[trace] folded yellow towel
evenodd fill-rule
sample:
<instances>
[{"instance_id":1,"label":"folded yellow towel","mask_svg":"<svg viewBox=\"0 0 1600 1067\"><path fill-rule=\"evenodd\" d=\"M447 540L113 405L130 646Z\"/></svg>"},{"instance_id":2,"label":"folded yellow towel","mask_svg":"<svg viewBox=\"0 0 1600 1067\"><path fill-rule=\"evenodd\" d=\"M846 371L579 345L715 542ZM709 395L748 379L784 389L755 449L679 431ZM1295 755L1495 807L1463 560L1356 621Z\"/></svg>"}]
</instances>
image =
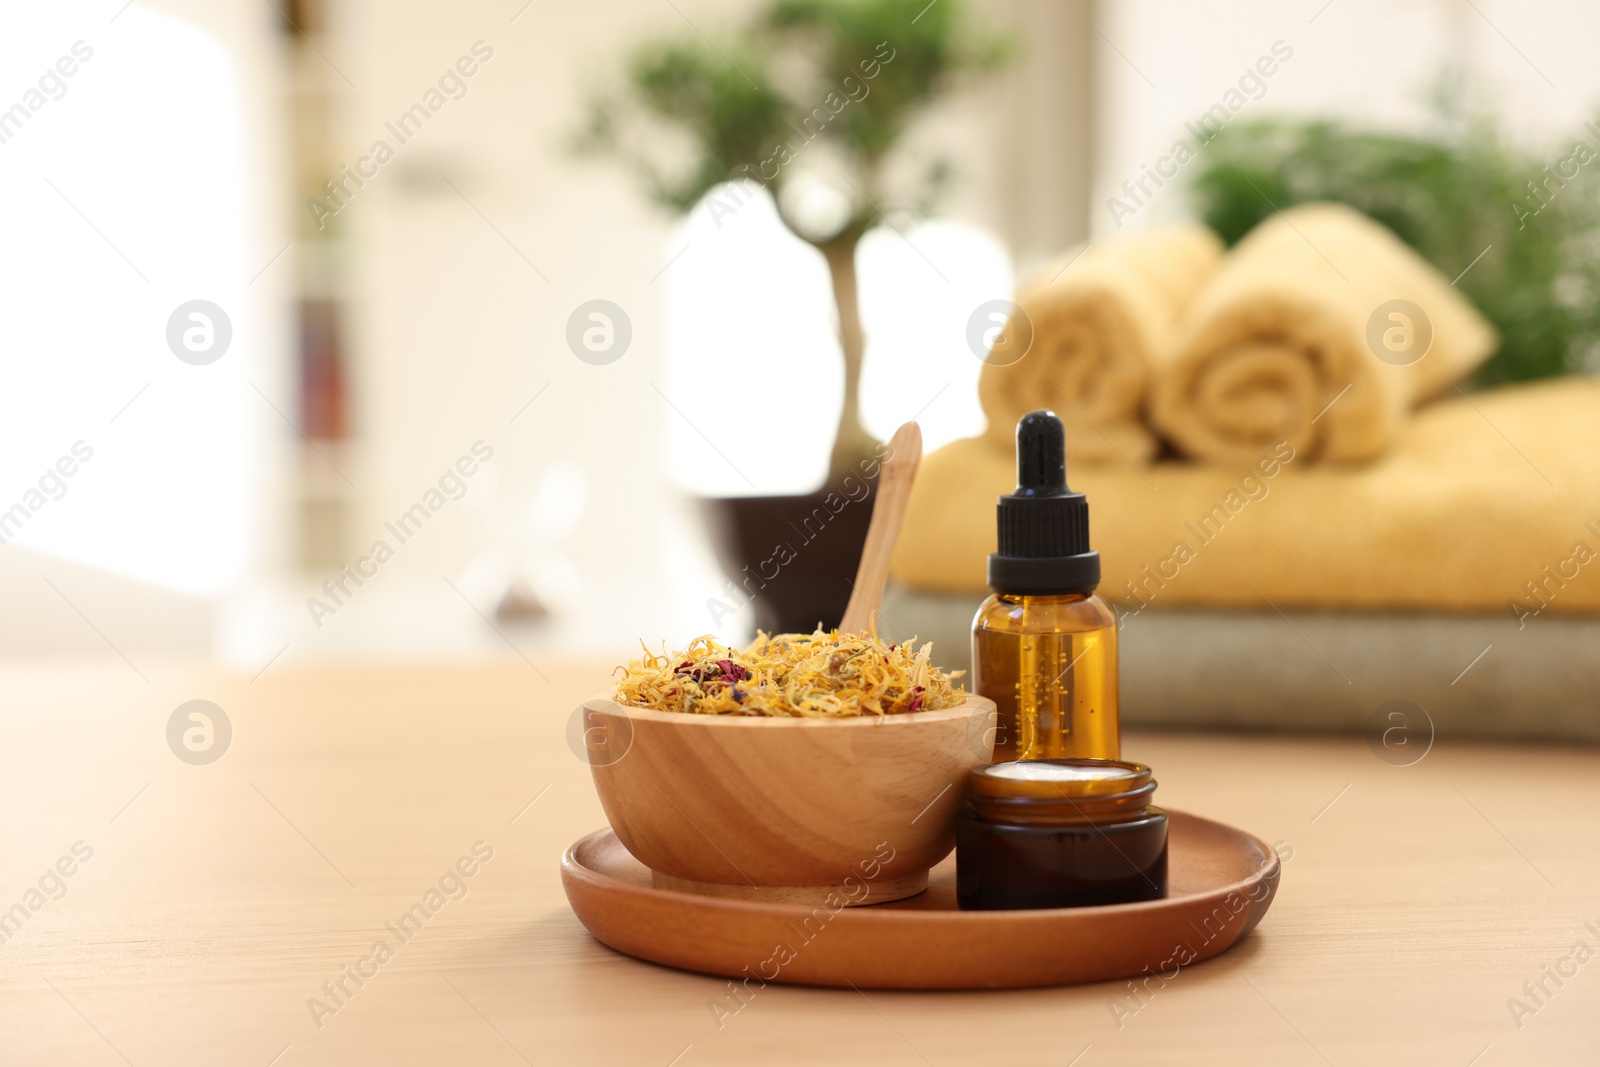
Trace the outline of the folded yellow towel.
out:
<instances>
[{"instance_id":1,"label":"folded yellow towel","mask_svg":"<svg viewBox=\"0 0 1600 1067\"><path fill-rule=\"evenodd\" d=\"M1200 459L1248 462L1279 440L1291 443L1302 461L1358 462L1372 460L1390 447L1413 407L1476 370L1499 346L1496 331L1444 277L1380 224L1344 205L1311 204L1278 213L1256 228L1232 251L1213 280L1184 313L1169 357L1152 384L1149 414L1153 426L1181 452Z\"/></svg>"},{"instance_id":2,"label":"folded yellow towel","mask_svg":"<svg viewBox=\"0 0 1600 1067\"><path fill-rule=\"evenodd\" d=\"M1525 620L1543 611L1600 613L1600 391L1600 380L1569 378L1444 399L1416 413L1387 459L1363 468L1317 466L1287 442L1230 465L1167 462L1145 468L1069 466L1069 484L1089 497L1093 543L1103 557L1102 594L1124 612L1151 605L1438 610L1505 612ZM892 569L897 582L917 588L984 595L986 558L996 545L995 500L1015 485L1013 451L982 438L957 441L923 459Z\"/></svg>"},{"instance_id":3,"label":"folded yellow towel","mask_svg":"<svg viewBox=\"0 0 1600 1067\"><path fill-rule=\"evenodd\" d=\"M999 335L979 378L979 399L990 423L988 433L996 442L1012 442L1016 421L1029 410L1053 407L1066 423L1069 450L1080 462L1144 461L1156 452L1156 440L1140 421L1154 363L1170 344L1173 322L1217 270L1222 251L1220 240L1205 226L1182 226L1081 246L1021 286L1015 301L1028 318L1026 323L1009 322ZM1031 325L1032 344L1018 361L1003 366L1001 354L1024 346Z\"/></svg>"}]
</instances>

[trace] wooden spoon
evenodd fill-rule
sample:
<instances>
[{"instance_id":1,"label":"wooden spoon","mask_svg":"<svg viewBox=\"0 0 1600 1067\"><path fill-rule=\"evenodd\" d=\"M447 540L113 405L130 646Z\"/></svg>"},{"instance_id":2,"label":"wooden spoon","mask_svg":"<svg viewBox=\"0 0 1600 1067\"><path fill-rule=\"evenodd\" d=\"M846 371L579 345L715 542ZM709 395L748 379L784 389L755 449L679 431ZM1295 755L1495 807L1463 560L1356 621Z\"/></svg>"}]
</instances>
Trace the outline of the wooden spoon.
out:
<instances>
[{"instance_id":1,"label":"wooden spoon","mask_svg":"<svg viewBox=\"0 0 1600 1067\"><path fill-rule=\"evenodd\" d=\"M890 561L897 541L922 451L922 438L919 425L913 421L902 425L893 436L881 465L873 513L852 592L840 626L841 632L855 633L867 630L874 620L885 589Z\"/></svg>"}]
</instances>

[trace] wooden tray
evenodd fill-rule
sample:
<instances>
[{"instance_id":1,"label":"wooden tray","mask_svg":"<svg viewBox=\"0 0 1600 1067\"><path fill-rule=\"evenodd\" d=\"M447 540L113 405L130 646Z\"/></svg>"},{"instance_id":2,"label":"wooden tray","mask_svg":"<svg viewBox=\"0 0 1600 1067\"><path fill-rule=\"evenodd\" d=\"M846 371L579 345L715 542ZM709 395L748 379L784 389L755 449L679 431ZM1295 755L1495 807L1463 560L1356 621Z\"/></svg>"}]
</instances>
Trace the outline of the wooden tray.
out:
<instances>
[{"instance_id":1,"label":"wooden tray","mask_svg":"<svg viewBox=\"0 0 1600 1067\"><path fill-rule=\"evenodd\" d=\"M1275 896L1281 867L1275 851L1257 838L1226 825L1178 812L1169 812L1169 896L1163 900L1098 907L979 912L958 910L955 897L955 863L952 855L931 871L929 890L918 896L880 905L831 910L702 896L653 887L650 871L626 851L609 828L576 841L562 857L562 879L567 896L580 921L601 942L621 952L656 963L731 978L807 985L894 989L968 989L1037 986L1109 980L1156 972L1172 977L1181 966L1214 956L1234 945L1260 921Z\"/></svg>"}]
</instances>

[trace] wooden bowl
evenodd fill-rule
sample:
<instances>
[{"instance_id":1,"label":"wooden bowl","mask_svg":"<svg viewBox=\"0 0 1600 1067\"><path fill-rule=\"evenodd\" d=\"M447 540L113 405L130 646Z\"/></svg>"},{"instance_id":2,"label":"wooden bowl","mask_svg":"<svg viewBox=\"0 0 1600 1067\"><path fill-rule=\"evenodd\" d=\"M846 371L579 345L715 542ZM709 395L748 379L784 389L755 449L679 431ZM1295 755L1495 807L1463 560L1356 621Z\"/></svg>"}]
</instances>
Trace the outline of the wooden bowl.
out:
<instances>
[{"instance_id":1,"label":"wooden bowl","mask_svg":"<svg viewBox=\"0 0 1600 1067\"><path fill-rule=\"evenodd\" d=\"M914 895L926 889L928 871L954 849L954 819L963 800L968 769L991 759L996 712L994 702L970 693L957 707L908 714L834 719L695 715L622 706L606 696L582 704L585 746L602 807L620 842L647 867L660 888L776 903L826 903L834 907L885 902Z\"/></svg>"}]
</instances>

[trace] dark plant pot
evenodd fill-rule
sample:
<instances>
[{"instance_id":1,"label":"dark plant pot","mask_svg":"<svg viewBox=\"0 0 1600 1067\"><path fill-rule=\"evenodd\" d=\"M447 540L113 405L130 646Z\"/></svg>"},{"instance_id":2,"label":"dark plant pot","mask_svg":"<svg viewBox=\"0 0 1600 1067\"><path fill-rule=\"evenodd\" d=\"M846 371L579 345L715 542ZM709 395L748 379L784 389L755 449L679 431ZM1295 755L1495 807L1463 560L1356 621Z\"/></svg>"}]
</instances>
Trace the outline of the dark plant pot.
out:
<instances>
[{"instance_id":1,"label":"dark plant pot","mask_svg":"<svg viewBox=\"0 0 1600 1067\"><path fill-rule=\"evenodd\" d=\"M877 482L857 482L867 490L865 496L858 487L855 501L839 491L824 489L808 495L711 499L705 502L723 532L717 552L726 575L747 595L753 595L756 627L769 632L810 632L818 625L829 629L838 626L849 599L871 517Z\"/></svg>"}]
</instances>

